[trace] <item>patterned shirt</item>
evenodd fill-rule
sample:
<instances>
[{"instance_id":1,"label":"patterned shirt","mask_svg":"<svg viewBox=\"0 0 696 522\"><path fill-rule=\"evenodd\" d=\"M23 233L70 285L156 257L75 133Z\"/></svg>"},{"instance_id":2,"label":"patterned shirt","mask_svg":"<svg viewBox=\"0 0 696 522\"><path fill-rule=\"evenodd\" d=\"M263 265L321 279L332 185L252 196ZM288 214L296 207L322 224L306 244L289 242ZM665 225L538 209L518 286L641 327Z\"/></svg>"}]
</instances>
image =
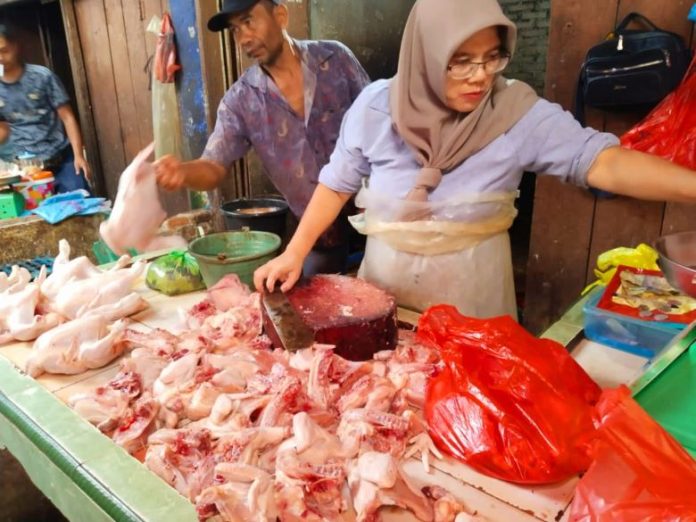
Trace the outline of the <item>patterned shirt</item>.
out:
<instances>
[{"instance_id":1,"label":"patterned shirt","mask_svg":"<svg viewBox=\"0 0 696 522\"><path fill-rule=\"evenodd\" d=\"M327 163L336 143L344 114L361 91L369 82L369 78L351 51L341 43L333 41L294 41L301 58L304 82L304 119L300 118L291 108L273 81L258 64L250 67L228 91L219 105L216 125L201 158L217 162L227 169L253 146L260 158L270 179L277 189L286 199L292 212L298 217L302 215L316 187L320 170ZM338 222L320 238L319 246L328 247L335 246L346 239Z\"/></svg>"},{"instance_id":2,"label":"patterned shirt","mask_svg":"<svg viewBox=\"0 0 696 522\"><path fill-rule=\"evenodd\" d=\"M45 67L33 64L25 64L22 76L15 83L6 83L0 80L0 120L7 121L11 127L9 143L17 155L28 153L40 158L48 159L68 146L69 142L61 121L56 111L61 106L69 103L69 98L62 84L56 75Z\"/></svg>"}]
</instances>

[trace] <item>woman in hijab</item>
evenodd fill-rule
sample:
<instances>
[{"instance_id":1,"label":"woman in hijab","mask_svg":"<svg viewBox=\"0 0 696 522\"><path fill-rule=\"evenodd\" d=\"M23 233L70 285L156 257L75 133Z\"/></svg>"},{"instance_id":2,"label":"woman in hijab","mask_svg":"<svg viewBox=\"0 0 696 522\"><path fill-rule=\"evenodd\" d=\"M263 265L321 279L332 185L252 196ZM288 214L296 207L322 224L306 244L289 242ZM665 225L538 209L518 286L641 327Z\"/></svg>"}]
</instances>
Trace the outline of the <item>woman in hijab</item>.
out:
<instances>
[{"instance_id":1,"label":"woman in hijab","mask_svg":"<svg viewBox=\"0 0 696 522\"><path fill-rule=\"evenodd\" d=\"M514 52L517 28L504 15L496 0L417 0L404 30L396 77L368 85L346 114L335 150L320 175L319 184L297 230L284 253L255 272L255 287L272 289L280 281L285 292L293 286L300 275L303 260L322 231L335 219L343 205L359 190L355 203L366 211L352 219L353 225L368 237L365 254L359 275L396 295L398 304L418 311L438 303L454 304L465 315L484 317L516 313L508 229L516 215L514 200L524 171L554 175L567 182L643 199L682 201L696 201L696 173L656 157L620 148L616 136L582 127L558 105L539 99L529 85L500 76Z\"/></svg>"}]
</instances>

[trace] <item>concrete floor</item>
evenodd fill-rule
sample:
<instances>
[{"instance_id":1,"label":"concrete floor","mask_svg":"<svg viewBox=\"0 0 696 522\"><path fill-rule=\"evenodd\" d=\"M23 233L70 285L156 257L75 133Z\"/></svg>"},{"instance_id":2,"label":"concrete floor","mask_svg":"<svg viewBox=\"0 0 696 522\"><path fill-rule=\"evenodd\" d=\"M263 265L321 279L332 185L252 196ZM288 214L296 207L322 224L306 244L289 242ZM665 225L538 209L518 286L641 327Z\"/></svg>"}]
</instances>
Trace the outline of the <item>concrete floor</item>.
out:
<instances>
[{"instance_id":1,"label":"concrete floor","mask_svg":"<svg viewBox=\"0 0 696 522\"><path fill-rule=\"evenodd\" d=\"M66 520L52 504L33 484L17 460L7 450L0 450L0 522L65 522Z\"/></svg>"}]
</instances>

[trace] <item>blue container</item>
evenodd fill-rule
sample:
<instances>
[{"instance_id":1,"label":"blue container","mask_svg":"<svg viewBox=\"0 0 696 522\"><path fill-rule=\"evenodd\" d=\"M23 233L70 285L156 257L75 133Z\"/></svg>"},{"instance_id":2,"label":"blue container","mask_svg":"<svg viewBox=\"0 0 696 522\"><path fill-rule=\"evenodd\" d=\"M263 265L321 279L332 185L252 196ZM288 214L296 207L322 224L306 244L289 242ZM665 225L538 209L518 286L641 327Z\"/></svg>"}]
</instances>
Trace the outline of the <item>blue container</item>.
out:
<instances>
[{"instance_id":1,"label":"blue container","mask_svg":"<svg viewBox=\"0 0 696 522\"><path fill-rule=\"evenodd\" d=\"M21 260L6 264L0 266L0 270L8 275L10 274L13 266L16 265L29 271L34 280L39 274L42 266L46 266L46 274L51 275L53 265L55 260L53 257L38 257L30 260Z\"/></svg>"},{"instance_id":2,"label":"blue container","mask_svg":"<svg viewBox=\"0 0 696 522\"><path fill-rule=\"evenodd\" d=\"M661 351L686 325L678 323L662 323L637 319L597 308L597 304L603 294L604 288L598 288L593 292L583 308L585 337L596 342L640 356L651 359Z\"/></svg>"}]
</instances>

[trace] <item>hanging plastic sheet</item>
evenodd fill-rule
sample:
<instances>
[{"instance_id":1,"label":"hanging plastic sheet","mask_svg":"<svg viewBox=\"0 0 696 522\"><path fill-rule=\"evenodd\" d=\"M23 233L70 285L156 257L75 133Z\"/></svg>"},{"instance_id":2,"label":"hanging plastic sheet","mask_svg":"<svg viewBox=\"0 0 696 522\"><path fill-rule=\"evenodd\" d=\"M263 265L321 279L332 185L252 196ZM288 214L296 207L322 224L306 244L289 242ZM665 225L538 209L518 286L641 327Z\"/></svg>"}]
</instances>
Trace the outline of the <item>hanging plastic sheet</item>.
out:
<instances>
[{"instance_id":1,"label":"hanging plastic sheet","mask_svg":"<svg viewBox=\"0 0 696 522\"><path fill-rule=\"evenodd\" d=\"M175 74L180 68L177 62L174 28L169 14L165 13L162 19L154 16L148 27L148 31L157 34L157 46L152 65L152 95L153 129L155 148L155 158L168 154L181 158L183 150L181 135L180 117L175 84Z\"/></svg>"}]
</instances>

